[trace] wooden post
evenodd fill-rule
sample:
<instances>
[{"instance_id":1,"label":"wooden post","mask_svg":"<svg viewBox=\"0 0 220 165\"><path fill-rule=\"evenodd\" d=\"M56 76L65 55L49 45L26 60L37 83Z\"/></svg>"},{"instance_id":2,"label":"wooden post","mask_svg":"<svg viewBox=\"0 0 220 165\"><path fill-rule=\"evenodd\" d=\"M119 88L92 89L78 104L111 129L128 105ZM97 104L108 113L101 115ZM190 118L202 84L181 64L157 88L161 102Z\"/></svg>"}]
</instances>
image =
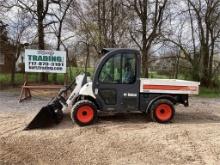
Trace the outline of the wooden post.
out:
<instances>
[{"instance_id":1,"label":"wooden post","mask_svg":"<svg viewBox=\"0 0 220 165\"><path fill-rule=\"evenodd\" d=\"M68 85L68 77L67 73L64 73L64 86Z\"/></svg>"},{"instance_id":2,"label":"wooden post","mask_svg":"<svg viewBox=\"0 0 220 165\"><path fill-rule=\"evenodd\" d=\"M28 83L28 75L25 71L24 78L24 85L22 86L26 86ZM24 88L25 99L26 98L27 98L29 93L31 92L26 90L28 89Z\"/></svg>"},{"instance_id":3,"label":"wooden post","mask_svg":"<svg viewBox=\"0 0 220 165\"><path fill-rule=\"evenodd\" d=\"M68 77L67 73L64 73L64 86L67 86L68 84ZM67 100L67 95L68 95L66 91L64 94L65 99L66 98Z\"/></svg>"},{"instance_id":4,"label":"wooden post","mask_svg":"<svg viewBox=\"0 0 220 165\"><path fill-rule=\"evenodd\" d=\"M25 71L24 76L24 82L28 83L28 75Z\"/></svg>"}]
</instances>

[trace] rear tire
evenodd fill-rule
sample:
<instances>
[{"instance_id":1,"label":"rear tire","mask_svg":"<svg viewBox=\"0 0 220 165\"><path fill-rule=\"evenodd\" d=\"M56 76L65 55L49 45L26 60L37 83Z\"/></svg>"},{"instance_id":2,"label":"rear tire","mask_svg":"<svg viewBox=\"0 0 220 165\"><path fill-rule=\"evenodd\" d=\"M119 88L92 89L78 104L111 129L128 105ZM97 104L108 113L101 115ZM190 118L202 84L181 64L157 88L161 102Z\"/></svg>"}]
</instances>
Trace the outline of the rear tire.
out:
<instances>
[{"instance_id":1,"label":"rear tire","mask_svg":"<svg viewBox=\"0 0 220 165\"><path fill-rule=\"evenodd\" d=\"M166 99L162 99L155 101L152 105L150 110L150 114L152 121L160 123L166 123L170 122L173 118L175 114L175 111L174 104L170 101Z\"/></svg>"},{"instance_id":2,"label":"rear tire","mask_svg":"<svg viewBox=\"0 0 220 165\"><path fill-rule=\"evenodd\" d=\"M76 123L76 124L80 126L84 126L89 125L93 123L97 120L97 109L96 105L92 102L88 100L81 100L77 102L76 102L71 111L71 117L72 121Z\"/></svg>"}]
</instances>

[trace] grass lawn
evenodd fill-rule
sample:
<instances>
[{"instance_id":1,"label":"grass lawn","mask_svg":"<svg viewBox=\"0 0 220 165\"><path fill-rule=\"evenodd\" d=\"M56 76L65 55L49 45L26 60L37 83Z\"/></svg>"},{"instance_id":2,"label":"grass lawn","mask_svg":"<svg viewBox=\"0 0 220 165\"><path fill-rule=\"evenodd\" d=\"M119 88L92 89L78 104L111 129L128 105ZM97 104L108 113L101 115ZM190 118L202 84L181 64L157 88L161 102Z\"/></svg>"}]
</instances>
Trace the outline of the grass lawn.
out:
<instances>
[{"instance_id":1,"label":"grass lawn","mask_svg":"<svg viewBox=\"0 0 220 165\"><path fill-rule=\"evenodd\" d=\"M72 68L67 68L68 80L71 81L79 74L84 72L84 68L70 67ZM7 73L8 74L2 73L0 73L0 84L2 85L6 85L10 84L11 76L11 74ZM28 73L28 81L31 83L39 83L40 81L40 73ZM16 85L20 85L24 83L24 74L22 73L16 73L15 76L15 83ZM57 83L59 84L63 84L64 80L64 74L60 73L62 74L57 74ZM53 73L49 73L48 76L49 83L53 84ZM88 68L87 70L92 76L95 68Z\"/></svg>"},{"instance_id":2,"label":"grass lawn","mask_svg":"<svg viewBox=\"0 0 220 165\"><path fill-rule=\"evenodd\" d=\"M220 97L220 88L216 89L217 88L212 89L201 87L200 86L200 91L199 95L200 97L204 97L213 98ZM69 83L79 74L84 72L84 68L76 67L70 67L72 68L67 68L68 79ZM0 84L4 86L10 84L11 75L10 74L6 74L0 73ZM29 83L40 83L40 73L28 73L28 77ZM24 82L24 74L22 73L16 73L15 76L15 81L16 85L22 85ZM156 72L150 72L149 75L150 78L158 78L165 79L169 78L168 76L164 75L160 75ZM64 74L57 74L57 84L63 84L64 82ZM49 73L48 75L48 79L50 84L53 84L53 74ZM94 72L94 68L88 68L87 70L93 77ZM180 77L179 79L181 79Z\"/></svg>"},{"instance_id":3,"label":"grass lawn","mask_svg":"<svg viewBox=\"0 0 220 165\"><path fill-rule=\"evenodd\" d=\"M68 80L70 81L74 79L77 75L84 72L84 68L78 67L70 67L72 68L67 68ZM28 73L28 79L30 83L39 83L40 81L40 73ZM10 74L0 73L0 84L10 84L11 75ZM24 74L22 73L16 73L15 76L15 83L18 85L23 83L24 81ZM155 78L166 79L170 78L166 75L161 75L156 72L150 72L149 75L150 78ZM64 80L64 74L57 74L57 83L62 84ZM49 83L53 83L53 74L49 73L48 76ZM95 68L88 68L87 71L88 72L93 76Z\"/></svg>"},{"instance_id":4,"label":"grass lawn","mask_svg":"<svg viewBox=\"0 0 220 165\"><path fill-rule=\"evenodd\" d=\"M220 88L213 88L209 89L211 88L200 87L200 91L199 95L200 97L215 98L220 97Z\"/></svg>"},{"instance_id":5,"label":"grass lawn","mask_svg":"<svg viewBox=\"0 0 220 165\"><path fill-rule=\"evenodd\" d=\"M160 75L156 72L152 71L153 72L149 72L149 78L154 78L163 79L167 79L170 78L166 75Z\"/></svg>"}]
</instances>

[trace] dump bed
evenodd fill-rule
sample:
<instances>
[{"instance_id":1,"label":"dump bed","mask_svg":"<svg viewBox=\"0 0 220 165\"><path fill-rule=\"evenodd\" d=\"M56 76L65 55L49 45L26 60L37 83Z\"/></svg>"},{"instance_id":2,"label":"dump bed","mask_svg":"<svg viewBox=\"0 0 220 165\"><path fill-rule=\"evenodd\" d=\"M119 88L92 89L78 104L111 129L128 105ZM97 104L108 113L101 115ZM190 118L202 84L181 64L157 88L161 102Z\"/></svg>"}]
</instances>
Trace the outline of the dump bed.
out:
<instances>
[{"instance_id":1,"label":"dump bed","mask_svg":"<svg viewBox=\"0 0 220 165\"><path fill-rule=\"evenodd\" d=\"M153 79L141 78L140 81L140 92L143 93L158 93L177 94L188 94L190 95L199 93L199 87L200 83L198 82L182 80L172 79Z\"/></svg>"}]
</instances>

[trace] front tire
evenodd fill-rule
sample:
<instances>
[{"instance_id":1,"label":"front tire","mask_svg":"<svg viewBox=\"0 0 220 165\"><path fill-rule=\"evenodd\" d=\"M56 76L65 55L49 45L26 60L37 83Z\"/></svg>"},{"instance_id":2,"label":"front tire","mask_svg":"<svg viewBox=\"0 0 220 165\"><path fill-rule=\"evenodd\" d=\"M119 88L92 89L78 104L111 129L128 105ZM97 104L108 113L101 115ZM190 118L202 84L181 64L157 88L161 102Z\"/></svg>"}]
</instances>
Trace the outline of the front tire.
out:
<instances>
[{"instance_id":1,"label":"front tire","mask_svg":"<svg viewBox=\"0 0 220 165\"><path fill-rule=\"evenodd\" d=\"M162 99L155 101L152 105L150 110L150 114L152 121L154 121L160 123L165 123L170 122L173 118L175 114L175 111L174 104L170 101L166 99Z\"/></svg>"},{"instance_id":2,"label":"front tire","mask_svg":"<svg viewBox=\"0 0 220 165\"><path fill-rule=\"evenodd\" d=\"M97 120L97 109L96 105L92 102L88 100L81 100L77 102L76 102L71 111L71 117L72 121L79 125L80 126L84 126L89 125L93 123Z\"/></svg>"}]
</instances>

